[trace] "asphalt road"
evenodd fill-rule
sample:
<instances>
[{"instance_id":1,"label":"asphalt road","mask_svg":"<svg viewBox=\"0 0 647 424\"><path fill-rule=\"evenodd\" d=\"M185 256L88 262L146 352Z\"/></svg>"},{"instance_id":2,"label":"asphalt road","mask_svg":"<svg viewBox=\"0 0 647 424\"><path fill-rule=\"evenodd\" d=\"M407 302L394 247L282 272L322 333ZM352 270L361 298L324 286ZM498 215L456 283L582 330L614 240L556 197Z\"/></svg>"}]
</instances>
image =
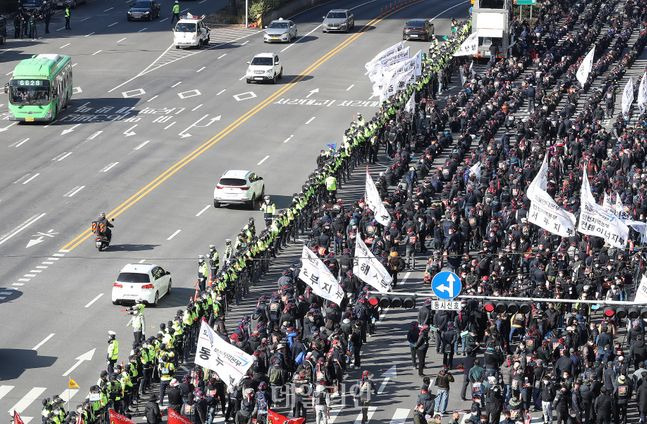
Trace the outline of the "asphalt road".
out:
<instances>
[{"instance_id":1,"label":"asphalt road","mask_svg":"<svg viewBox=\"0 0 647 424\"><path fill-rule=\"evenodd\" d=\"M284 207L315 166L315 155L328 143L337 142L357 111L370 118L376 107L363 67L377 52L399 40L404 19L437 16L436 32L448 32L448 16L465 16L468 2L422 1L375 22L388 1L336 1L295 16L301 38L291 45L265 45L255 30L215 28L209 49L186 51L170 50L171 37L169 21L133 23L125 20L126 3L120 1L92 2L73 11L72 31L56 31L63 25L60 16L53 23L51 36L37 41L11 40L0 56L0 75L3 80L19 60L35 53L62 52L73 56L76 93L72 104L57 122L47 125L15 125L3 114L0 121L0 317L0 411L19 410L25 417L39 417L39 398L64 392L68 376L62 375L79 362L69 375L81 385L80 393L71 390L72 403L79 402L96 379L104 361L107 331L113 329L122 341L121 358L126 358L131 337L126 315L110 302L111 285L120 268L127 263L145 261L159 264L172 272L174 292L156 309L147 308L147 324L150 335L193 295L197 254L204 253L211 242L221 246L225 238L234 236L250 215L262 222L260 212L211 208L213 185L224 170L238 168L253 169L265 178L267 191ZM278 85L246 84L243 79L247 60L260 51L278 51L284 67L284 78ZM320 18L330 7L353 7L358 29L371 22L364 32L349 34L322 34L319 28ZM111 250L98 254L85 229L101 210L116 218ZM217 6L202 1L181 4L197 15ZM162 19L169 17L170 1L164 1ZM427 44L413 42L414 53Z\"/></svg>"}]
</instances>

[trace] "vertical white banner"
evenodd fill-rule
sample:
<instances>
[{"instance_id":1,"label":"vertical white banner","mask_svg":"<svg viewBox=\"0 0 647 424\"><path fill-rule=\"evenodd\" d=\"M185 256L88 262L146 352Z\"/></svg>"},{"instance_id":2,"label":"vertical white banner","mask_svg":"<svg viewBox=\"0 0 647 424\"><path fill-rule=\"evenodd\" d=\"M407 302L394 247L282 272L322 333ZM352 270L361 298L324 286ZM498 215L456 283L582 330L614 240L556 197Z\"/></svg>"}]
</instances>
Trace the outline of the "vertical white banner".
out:
<instances>
[{"instance_id":1,"label":"vertical white banner","mask_svg":"<svg viewBox=\"0 0 647 424\"><path fill-rule=\"evenodd\" d=\"M576 73L576 78L580 83L583 88L587 80L591 70L594 56L595 46L594 46L585 57L581 63Z\"/></svg>"},{"instance_id":2,"label":"vertical white banner","mask_svg":"<svg viewBox=\"0 0 647 424\"><path fill-rule=\"evenodd\" d=\"M302 266L298 277L312 288L314 293L319 296L340 305L345 293L336 279L325 264L307 246L303 246L301 260Z\"/></svg>"},{"instance_id":3,"label":"vertical white banner","mask_svg":"<svg viewBox=\"0 0 647 424\"><path fill-rule=\"evenodd\" d=\"M629 118L629 113L631 105L634 99L634 90L633 79L630 77L625 86L623 91L622 100L622 113L626 120Z\"/></svg>"},{"instance_id":4,"label":"vertical white banner","mask_svg":"<svg viewBox=\"0 0 647 424\"><path fill-rule=\"evenodd\" d=\"M642 114L647 107L647 72L645 72L642 78L639 86L637 104L639 109Z\"/></svg>"},{"instance_id":5,"label":"vertical white banner","mask_svg":"<svg viewBox=\"0 0 647 424\"><path fill-rule=\"evenodd\" d=\"M381 199L378 191L369 173L367 171L366 175L365 198L366 205L373 211L376 221L386 227L390 224L391 220L390 214L388 212Z\"/></svg>"},{"instance_id":6,"label":"vertical white banner","mask_svg":"<svg viewBox=\"0 0 647 424\"><path fill-rule=\"evenodd\" d=\"M393 279L386 269L374 255L359 236L357 236L354 255L353 274L363 281L382 293L386 293L390 290Z\"/></svg>"}]
</instances>

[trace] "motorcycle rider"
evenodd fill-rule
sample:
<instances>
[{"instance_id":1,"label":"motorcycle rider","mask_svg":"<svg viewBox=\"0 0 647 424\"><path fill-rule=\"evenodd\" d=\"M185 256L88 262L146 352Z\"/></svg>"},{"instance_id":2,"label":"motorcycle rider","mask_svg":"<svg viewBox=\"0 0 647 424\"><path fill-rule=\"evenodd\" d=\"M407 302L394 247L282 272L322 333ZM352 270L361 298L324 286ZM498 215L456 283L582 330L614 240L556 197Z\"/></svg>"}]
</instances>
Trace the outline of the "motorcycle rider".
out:
<instances>
[{"instance_id":1,"label":"motorcycle rider","mask_svg":"<svg viewBox=\"0 0 647 424\"><path fill-rule=\"evenodd\" d=\"M102 212L99 216L97 220L97 231L98 235L106 236L108 243L110 243L112 233L110 229L115 226L106 218L106 214Z\"/></svg>"},{"instance_id":2,"label":"motorcycle rider","mask_svg":"<svg viewBox=\"0 0 647 424\"><path fill-rule=\"evenodd\" d=\"M219 270L220 263L220 259L219 254L215 246L216 245L210 245L209 258L209 263L211 271L211 280L215 280L216 277Z\"/></svg>"},{"instance_id":3,"label":"motorcycle rider","mask_svg":"<svg viewBox=\"0 0 647 424\"><path fill-rule=\"evenodd\" d=\"M264 218L267 229L270 227L274 218L276 214L276 206L270 199L270 195L265 195L263 204L262 204L260 209L264 212Z\"/></svg>"}]
</instances>

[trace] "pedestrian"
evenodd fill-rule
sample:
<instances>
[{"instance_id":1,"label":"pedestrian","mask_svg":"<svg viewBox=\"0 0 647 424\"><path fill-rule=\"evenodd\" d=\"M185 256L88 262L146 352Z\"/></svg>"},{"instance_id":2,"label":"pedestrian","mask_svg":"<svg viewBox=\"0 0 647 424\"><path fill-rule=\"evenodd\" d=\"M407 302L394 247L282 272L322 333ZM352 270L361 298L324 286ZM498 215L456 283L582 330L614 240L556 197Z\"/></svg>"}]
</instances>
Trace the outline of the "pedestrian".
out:
<instances>
[{"instance_id":1,"label":"pedestrian","mask_svg":"<svg viewBox=\"0 0 647 424\"><path fill-rule=\"evenodd\" d=\"M533 113L535 109L535 97L536 93L535 88L532 84L528 83L527 84L525 91L525 95L528 103L527 108L527 112L529 113Z\"/></svg>"},{"instance_id":2,"label":"pedestrian","mask_svg":"<svg viewBox=\"0 0 647 424\"><path fill-rule=\"evenodd\" d=\"M412 365L415 370L417 368L416 351L416 344L420 331L418 321L412 321L409 329L407 333L407 341L409 345L410 349Z\"/></svg>"},{"instance_id":3,"label":"pedestrian","mask_svg":"<svg viewBox=\"0 0 647 424\"><path fill-rule=\"evenodd\" d=\"M136 304L128 310L129 314L133 316L128 323L133 329L133 335L134 339L133 343L133 347L137 347L144 341L145 337L145 326L144 313L145 305L142 299L137 299Z\"/></svg>"},{"instance_id":4,"label":"pedestrian","mask_svg":"<svg viewBox=\"0 0 647 424\"><path fill-rule=\"evenodd\" d=\"M71 16L71 10L70 5L67 1L64 9L65 25L65 29L67 30L71 30L70 22Z\"/></svg>"},{"instance_id":5,"label":"pedestrian","mask_svg":"<svg viewBox=\"0 0 647 424\"><path fill-rule=\"evenodd\" d=\"M153 398L147 402L145 406L145 416L147 424L158 424L162 422L162 417L160 409L158 404L155 398Z\"/></svg>"},{"instance_id":6,"label":"pedestrian","mask_svg":"<svg viewBox=\"0 0 647 424\"><path fill-rule=\"evenodd\" d=\"M616 424L626 424L627 418L627 406L632 394L631 386L628 383L627 379L625 375L620 375L617 379L615 386L614 395L615 411L616 415L615 420Z\"/></svg>"},{"instance_id":7,"label":"pedestrian","mask_svg":"<svg viewBox=\"0 0 647 424\"><path fill-rule=\"evenodd\" d=\"M52 15L52 9L46 2L43 3L44 7L44 13L43 18L45 25L45 33L48 34L50 33L49 28L50 23Z\"/></svg>"},{"instance_id":8,"label":"pedestrian","mask_svg":"<svg viewBox=\"0 0 647 424\"><path fill-rule=\"evenodd\" d=\"M313 407L315 414L316 424L327 424L330 417L330 402L331 404L330 394L325 384L325 380L320 380L316 386L315 389L312 400Z\"/></svg>"},{"instance_id":9,"label":"pedestrian","mask_svg":"<svg viewBox=\"0 0 647 424\"><path fill-rule=\"evenodd\" d=\"M173 26L174 23L179 21L180 19L180 8L179 1L175 0L173 5L172 8L172 14L171 25Z\"/></svg>"},{"instance_id":10,"label":"pedestrian","mask_svg":"<svg viewBox=\"0 0 647 424\"><path fill-rule=\"evenodd\" d=\"M418 376L424 376L424 371L427 351L429 346L429 325L422 325L420 329L417 340L414 347L415 347L418 364Z\"/></svg>"},{"instance_id":11,"label":"pedestrian","mask_svg":"<svg viewBox=\"0 0 647 424\"><path fill-rule=\"evenodd\" d=\"M15 14L14 19L14 38L18 39L23 37L22 36L22 32L23 16L21 9Z\"/></svg>"},{"instance_id":12,"label":"pedestrian","mask_svg":"<svg viewBox=\"0 0 647 424\"><path fill-rule=\"evenodd\" d=\"M453 363L454 351L458 338L458 334L454 326L454 322L448 322L445 330L441 333L441 337L443 356L443 366L449 369L453 369Z\"/></svg>"},{"instance_id":13,"label":"pedestrian","mask_svg":"<svg viewBox=\"0 0 647 424\"><path fill-rule=\"evenodd\" d=\"M439 372L436 378L435 386L437 387L435 402L435 412L444 415L446 411L449 400L450 383L454 382L455 380L452 374L448 371L447 367L443 367Z\"/></svg>"},{"instance_id":14,"label":"pedestrian","mask_svg":"<svg viewBox=\"0 0 647 424\"><path fill-rule=\"evenodd\" d=\"M375 384L370 377L370 373L366 370L362 372L362 376L358 383L358 398L359 404L361 408L361 416L362 414L361 424L366 424L369 420L368 415L368 411L371 401L371 397L377 395L377 388Z\"/></svg>"},{"instance_id":15,"label":"pedestrian","mask_svg":"<svg viewBox=\"0 0 647 424\"><path fill-rule=\"evenodd\" d=\"M487 420L485 422L494 423L499 423L504 404L504 395L501 387L496 380L497 377L491 376L487 378L489 387L486 389L485 396L485 407Z\"/></svg>"},{"instance_id":16,"label":"pedestrian","mask_svg":"<svg viewBox=\"0 0 647 424\"><path fill-rule=\"evenodd\" d=\"M116 339L116 333L110 329L108 332L109 337L108 341L107 354L106 358L107 360L107 368L108 374L114 374L114 366L118 360L119 354L119 343Z\"/></svg>"},{"instance_id":17,"label":"pedestrian","mask_svg":"<svg viewBox=\"0 0 647 424\"><path fill-rule=\"evenodd\" d=\"M414 424L427 424L427 420L425 416L424 405L420 403L419 402L414 410L413 420Z\"/></svg>"},{"instance_id":18,"label":"pedestrian","mask_svg":"<svg viewBox=\"0 0 647 424\"><path fill-rule=\"evenodd\" d=\"M176 378L171 379L167 393L168 399L168 408L174 410L178 413L182 413L183 400L180 389L180 385Z\"/></svg>"}]
</instances>

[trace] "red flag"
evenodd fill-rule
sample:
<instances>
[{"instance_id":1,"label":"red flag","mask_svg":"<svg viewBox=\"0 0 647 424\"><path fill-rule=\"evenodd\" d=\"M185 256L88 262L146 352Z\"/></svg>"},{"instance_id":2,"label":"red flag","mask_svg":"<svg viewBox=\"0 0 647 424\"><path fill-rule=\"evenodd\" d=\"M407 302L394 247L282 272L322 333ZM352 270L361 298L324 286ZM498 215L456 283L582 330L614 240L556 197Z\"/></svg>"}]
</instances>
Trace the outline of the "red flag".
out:
<instances>
[{"instance_id":1,"label":"red flag","mask_svg":"<svg viewBox=\"0 0 647 424\"><path fill-rule=\"evenodd\" d=\"M173 409L172 408L168 408L167 413L168 417L167 422L169 424L192 424L191 420L183 416Z\"/></svg>"},{"instance_id":2,"label":"red flag","mask_svg":"<svg viewBox=\"0 0 647 424\"><path fill-rule=\"evenodd\" d=\"M132 420L125 416L117 413L112 409L109 409L109 418L110 424L135 424Z\"/></svg>"},{"instance_id":3,"label":"red flag","mask_svg":"<svg viewBox=\"0 0 647 424\"><path fill-rule=\"evenodd\" d=\"M14 410L13 420L14 424L24 424L24 422L21 418L17 411Z\"/></svg>"},{"instance_id":4,"label":"red flag","mask_svg":"<svg viewBox=\"0 0 647 424\"><path fill-rule=\"evenodd\" d=\"M290 419L285 416L278 413L268 408L268 420L269 424L305 424L305 418L298 418Z\"/></svg>"}]
</instances>

